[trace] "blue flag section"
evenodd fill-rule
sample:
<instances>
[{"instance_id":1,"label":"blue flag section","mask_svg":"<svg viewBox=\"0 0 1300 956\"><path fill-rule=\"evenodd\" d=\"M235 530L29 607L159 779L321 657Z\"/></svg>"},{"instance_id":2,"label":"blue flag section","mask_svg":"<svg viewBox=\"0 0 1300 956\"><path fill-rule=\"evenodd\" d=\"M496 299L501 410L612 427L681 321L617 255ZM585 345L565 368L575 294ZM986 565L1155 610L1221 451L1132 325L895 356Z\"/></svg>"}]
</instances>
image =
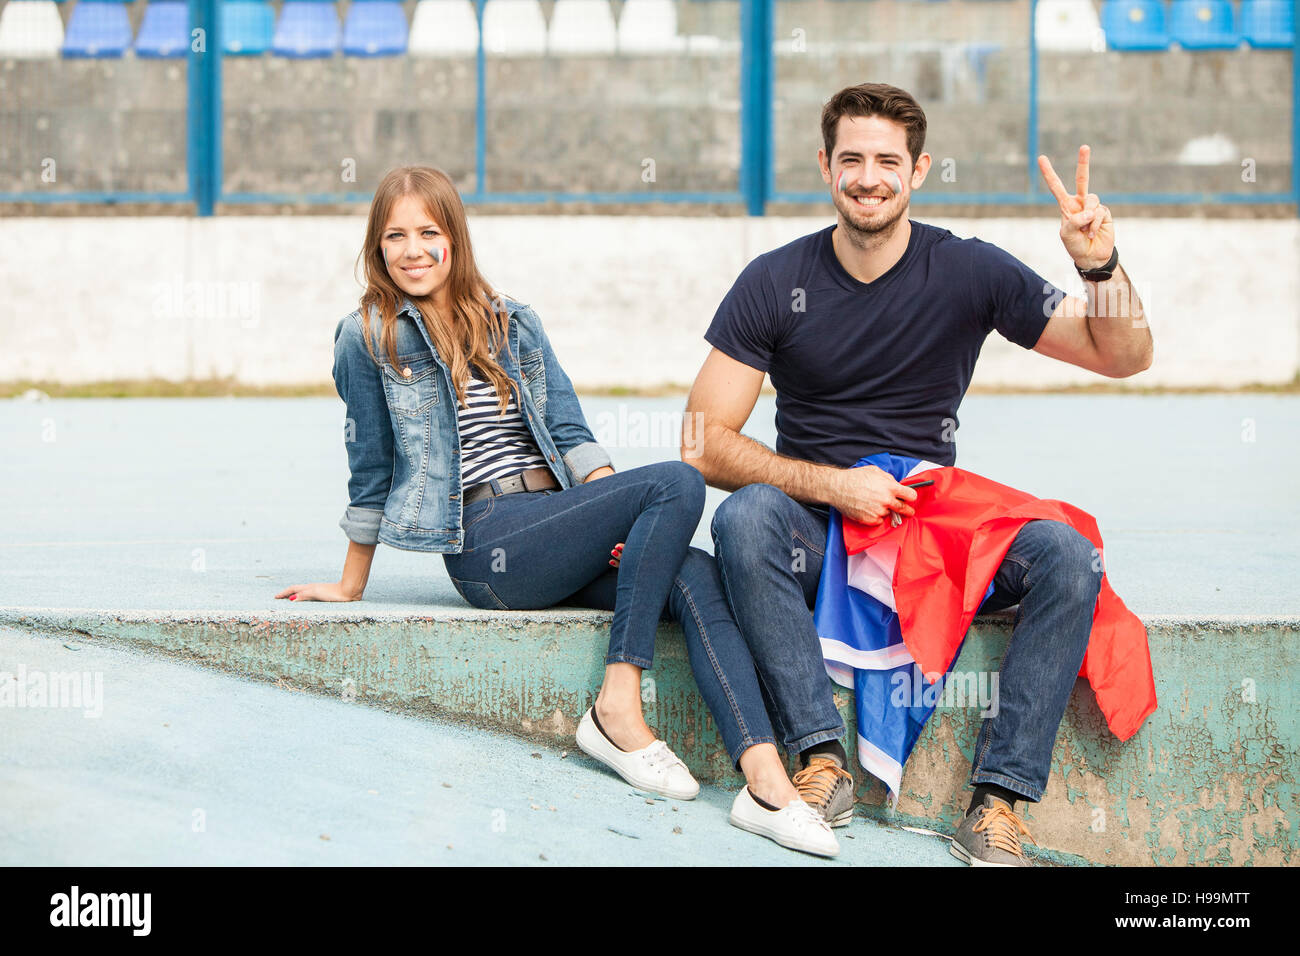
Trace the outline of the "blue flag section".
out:
<instances>
[{"instance_id":1,"label":"blue flag section","mask_svg":"<svg viewBox=\"0 0 1300 956\"><path fill-rule=\"evenodd\" d=\"M946 675L929 685L904 643L891 589L898 544L884 545L850 557L846 553L840 512L831 507L826 546L813 616L828 674L835 683L854 690L858 757L862 768L886 784L892 804L896 805L903 767L936 705ZM860 459L853 467L875 465L901 481L916 473L941 466L925 460L881 453Z\"/></svg>"}]
</instances>

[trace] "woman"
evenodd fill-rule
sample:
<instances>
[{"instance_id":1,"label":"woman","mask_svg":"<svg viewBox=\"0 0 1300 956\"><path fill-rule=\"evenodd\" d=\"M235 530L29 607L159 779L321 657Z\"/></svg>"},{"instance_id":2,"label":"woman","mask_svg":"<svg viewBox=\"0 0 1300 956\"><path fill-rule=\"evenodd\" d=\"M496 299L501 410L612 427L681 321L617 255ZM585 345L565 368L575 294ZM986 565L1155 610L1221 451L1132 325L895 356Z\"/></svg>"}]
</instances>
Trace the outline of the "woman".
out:
<instances>
[{"instance_id":1,"label":"woman","mask_svg":"<svg viewBox=\"0 0 1300 956\"><path fill-rule=\"evenodd\" d=\"M347 407L350 503L340 523L350 541L341 581L288 587L277 598L344 601L361 600L377 541L400 548L441 553L456 591L475 607L505 610L570 605L614 610L603 684L577 728L577 745L636 787L678 799L693 799L700 788L684 764L647 726L640 707L641 672L652 665L655 632L663 615L682 623L698 678L704 668L708 704L726 709L727 689L715 656L743 646L710 555L689 545L703 510L705 484L699 471L680 461L666 461L615 474L607 452L596 443L537 316L529 307L496 293L476 268L462 202L447 175L428 166L392 169L374 192L362 255L366 288L358 310L339 322L335 336L335 384ZM830 852L835 839L816 812L796 797L755 817L813 852ZM749 735L728 725L723 736Z\"/></svg>"}]
</instances>

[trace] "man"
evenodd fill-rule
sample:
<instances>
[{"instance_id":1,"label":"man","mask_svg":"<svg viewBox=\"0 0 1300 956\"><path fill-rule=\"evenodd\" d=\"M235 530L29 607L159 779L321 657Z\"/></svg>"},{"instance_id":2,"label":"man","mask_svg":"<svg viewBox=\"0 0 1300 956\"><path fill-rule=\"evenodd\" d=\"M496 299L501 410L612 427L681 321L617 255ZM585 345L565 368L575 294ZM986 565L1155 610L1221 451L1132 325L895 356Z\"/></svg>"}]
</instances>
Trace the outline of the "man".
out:
<instances>
[{"instance_id":1,"label":"man","mask_svg":"<svg viewBox=\"0 0 1300 956\"><path fill-rule=\"evenodd\" d=\"M1024 348L1118 379L1150 367L1153 344L1137 296L1116 257L1112 214L1088 188L1089 147L1079 150L1075 194L1068 193L1045 156L1039 167L1061 210L1060 240L1084 279L1087 300L1066 295L999 247L908 219L909 200L930 169L924 112L909 93L886 84L864 84L839 91L824 107L818 161L838 216L834 225L758 257L745 268L719 308L704 337L713 347L695 381L686 409L700 445L687 459L715 486L733 492L717 510L712 526L716 557L730 605L752 656L775 731L803 767L794 782L801 796L837 826L850 820L854 786L812 616L831 506L861 523L909 517L917 494L878 468L851 468L862 457L882 451L954 465L956 414L984 339L993 329ZM1021 605L999 676L999 710L981 726L972 769L973 801L951 844L953 854L974 865L1027 865L1020 838L1028 833L1014 804L1042 799L1053 743L1087 645L1101 574L1088 540L1061 522L1038 520L1025 524L1005 557L983 611ZM776 451L741 435L767 373L778 393ZM787 780L778 765L746 773L752 794L765 801L765 780Z\"/></svg>"}]
</instances>

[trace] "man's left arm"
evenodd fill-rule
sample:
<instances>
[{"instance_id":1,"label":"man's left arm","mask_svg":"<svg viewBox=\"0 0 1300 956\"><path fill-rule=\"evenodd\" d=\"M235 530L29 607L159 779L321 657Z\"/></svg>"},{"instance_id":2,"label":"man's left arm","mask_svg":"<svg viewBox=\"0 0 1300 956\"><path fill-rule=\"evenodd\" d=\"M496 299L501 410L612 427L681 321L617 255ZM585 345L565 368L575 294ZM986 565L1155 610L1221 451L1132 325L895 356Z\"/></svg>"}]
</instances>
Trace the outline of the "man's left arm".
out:
<instances>
[{"instance_id":1,"label":"man's left arm","mask_svg":"<svg viewBox=\"0 0 1300 956\"><path fill-rule=\"evenodd\" d=\"M1127 377L1150 367L1153 355L1153 342L1141 301L1123 267L1116 264L1110 278L1093 281L1084 278L1086 299L1068 295L1059 302L1033 349L1039 353L1114 378ZM1037 159L1043 177L1061 209L1061 240L1079 271L1100 270L1107 266L1115 249L1114 230L1111 212L1088 188L1090 148L1081 146L1076 171L1076 194L1069 194L1045 155Z\"/></svg>"}]
</instances>

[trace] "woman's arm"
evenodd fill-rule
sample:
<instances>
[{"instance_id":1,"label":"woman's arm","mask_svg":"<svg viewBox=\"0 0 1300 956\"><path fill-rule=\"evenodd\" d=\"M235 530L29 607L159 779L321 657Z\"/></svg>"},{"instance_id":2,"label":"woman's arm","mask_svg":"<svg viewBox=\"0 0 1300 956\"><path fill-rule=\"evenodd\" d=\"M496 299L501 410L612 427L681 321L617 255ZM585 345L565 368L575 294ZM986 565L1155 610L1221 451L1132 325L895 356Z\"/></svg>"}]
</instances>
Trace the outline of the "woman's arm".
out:
<instances>
[{"instance_id":1,"label":"woman's arm","mask_svg":"<svg viewBox=\"0 0 1300 956\"><path fill-rule=\"evenodd\" d=\"M319 582L288 587L274 596L291 600L358 601L363 597L378 540L378 531L393 472L393 440L380 373L366 349L360 331L348 316L336 326L334 377L337 391L347 408L344 436L350 470L349 503L339 524L350 541L339 582Z\"/></svg>"}]
</instances>

